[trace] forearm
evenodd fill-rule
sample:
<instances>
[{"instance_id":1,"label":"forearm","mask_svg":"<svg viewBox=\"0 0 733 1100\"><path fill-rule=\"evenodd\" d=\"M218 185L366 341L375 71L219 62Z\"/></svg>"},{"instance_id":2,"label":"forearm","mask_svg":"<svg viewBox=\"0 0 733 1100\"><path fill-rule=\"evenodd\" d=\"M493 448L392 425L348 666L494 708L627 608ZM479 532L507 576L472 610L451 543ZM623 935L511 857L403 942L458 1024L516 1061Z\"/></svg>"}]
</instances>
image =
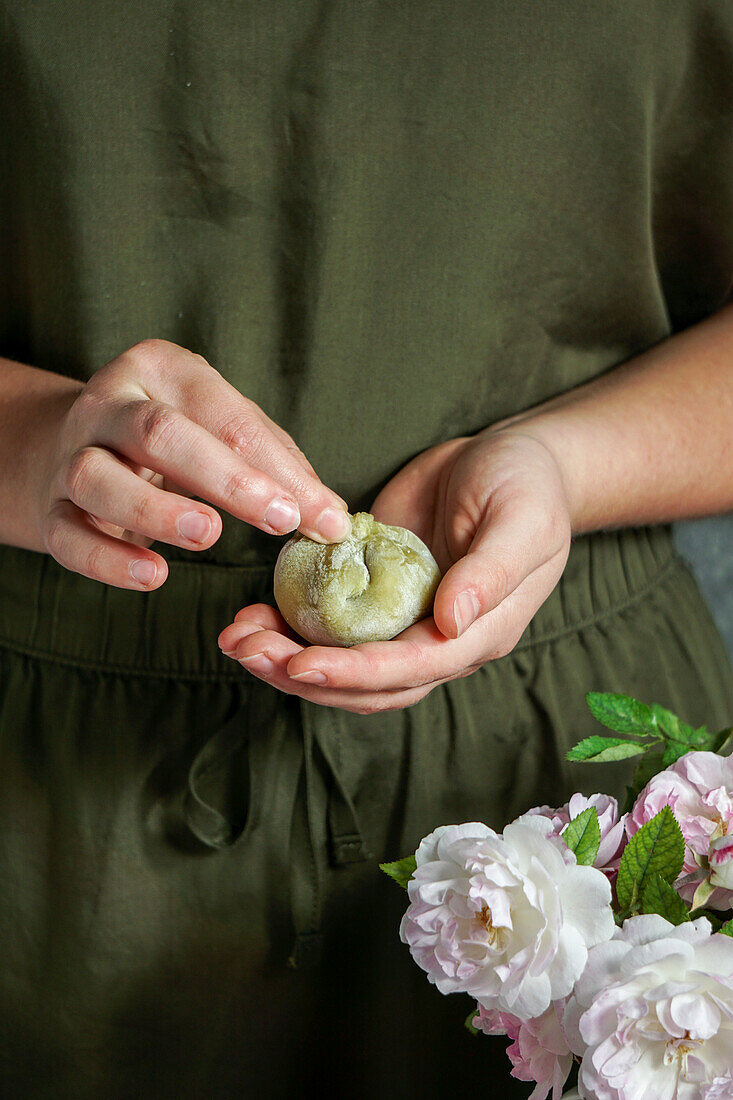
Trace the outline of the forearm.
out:
<instances>
[{"instance_id":1,"label":"forearm","mask_svg":"<svg viewBox=\"0 0 733 1100\"><path fill-rule=\"evenodd\" d=\"M544 443L556 458L563 475L574 534L609 527L658 523L719 513L733 508L733 307L729 307L700 324L669 339L600 378L491 428L525 432Z\"/></svg>"},{"instance_id":2,"label":"forearm","mask_svg":"<svg viewBox=\"0 0 733 1100\"><path fill-rule=\"evenodd\" d=\"M40 551L44 549L34 502L38 500L38 485L48 454L55 426L59 423L60 411L68 408L83 387L81 383L63 376L0 358L0 543Z\"/></svg>"}]
</instances>

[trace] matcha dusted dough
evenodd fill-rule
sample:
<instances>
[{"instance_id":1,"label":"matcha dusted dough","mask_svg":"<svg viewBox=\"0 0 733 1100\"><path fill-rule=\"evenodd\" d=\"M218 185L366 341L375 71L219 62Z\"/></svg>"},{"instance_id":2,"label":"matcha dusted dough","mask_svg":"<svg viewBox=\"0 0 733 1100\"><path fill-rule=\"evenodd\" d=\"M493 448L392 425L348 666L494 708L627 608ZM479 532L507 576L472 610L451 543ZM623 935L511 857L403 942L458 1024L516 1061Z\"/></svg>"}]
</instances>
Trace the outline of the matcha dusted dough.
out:
<instances>
[{"instance_id":1,"label":"matcha dusted dough","mask_svg":"<svg viewBox=\"0 0 733 1100\"><path fill-rule=\"evenodd\" d=\"M314 644L348 646L370 641L389 640L411 625L429 614L441 574L431 552L414 533L404 528L381 524L368 513L360 512L352 516L352 534L341 543L321 544L297 534L282 548L275 566L274 593L280 612L291 627L304 638Z\"/></svg>"}]
</instances>

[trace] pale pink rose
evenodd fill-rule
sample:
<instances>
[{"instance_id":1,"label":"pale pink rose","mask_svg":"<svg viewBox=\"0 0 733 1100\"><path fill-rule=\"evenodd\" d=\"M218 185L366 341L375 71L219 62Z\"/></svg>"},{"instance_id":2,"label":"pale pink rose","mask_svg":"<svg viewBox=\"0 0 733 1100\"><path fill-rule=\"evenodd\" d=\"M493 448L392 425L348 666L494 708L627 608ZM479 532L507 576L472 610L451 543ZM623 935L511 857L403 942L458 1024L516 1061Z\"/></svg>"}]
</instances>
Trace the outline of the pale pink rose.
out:
<instances>
[{"instance_id":1,"label":"pale pink rose","mask_svg":"<svg viewBox=\"0 0 733 1100\"><path fill-rule=\"evenodd\" d=\"M701 1100L733 1100L733 1075L729 1073L724 1076L717 1077L709 1084L704 1086L701 1095Z\"/></svg>"},{"instance_id":2,"label":"pale pink rose","mask_svg":"<svg viewBox=\"0 0 733 1100\"><path fill-rule=\"evenodd\" d=\"M588 796L576 792L565 805L557 809L546 806L533 808L528 813L544 816L551 821L557 835L575 818L590 806L594 806L597 812L601 836L601 842L593 865L613 879L617 872L622 853L627 841L626 826L627 814L620 816L616 798L599 793Z\"/></svg>"},{"instance_id":3,"label":"pale pink rose","mask_svg":"<svg viewBox=\"0 0 733 1100\"><path fill-rule=\"evenodd\" d=\"M676 885L679 892L687 901L691 901L697 886L709 876L704 865L709 857L711 841L733 832L733 757L724 757L714 753L701 751L688 753L662 772L653 777L639 795L627 821L627 831L630 837L666 805L670 807L682 830L686 847L683 871ZM733 906L733 891L718 887L706 901L706 906L717 909L727 909Z\"/></svg>"},{"instance_id":4,"label":"pale pink rose","mask_svg":"<svg viewBox=\"0 0 733 1100\"><path fill-rule=\"evenodd\" d=\"M719 837L711 842L709 853L710 879L711 885L724 888L728 891L733 891L733 835Z\"/></svg>"},{"instance_id":5,"label":"pale pink rose","mask_svg":"<svg viewBox=\"0 0 733 1100\"><path fill-rule=\"evenodd\" d=\"M418 964L442 993L467 992L487 1009L496 1009L526 1019L542 1016L552 1002L568 995L583 970L589 947L612 937L614 928L610 883L597 869L578 865L564 843L555 836L551 823L539 816L525 815L506 827L502 836L480 823L441 827L422 841L416 853L416 870L408 885L410 904L401 923L400 934Z\"/></svg>"},{"instance_id":6,"label":"pale pink rose","mask_svg":"<svg viewBox=\"0 0 733 1100\"><path fill-rule=\"evenodd\" d=\"M561 1100L563 1087L572 1066L573 1058L561 1029L560 1020L564 1007L564 1001L553 1004L541 1017L522 1021L513 1016L506 1019L506 1014L497 1014L506 1020L506 1033L513 1042L506 1050L512 1065L511 1075L519 1080L535 1083L536 1087L527 1100L545 1100L551 1091L553 1100ZM483 1009L479 1005L479 1014L474 1021L475 1026L485 1030L481 1024ZM496 1034L494 1029L487 1033Z\"/></svg>"},{"instance_id":7,"label":"pale pink rose","mask_svg":"<svg viewBox=\"0 0 733 1100\"><path fill-rule=\"evenodd\" d=\"M513 1041L517 1039L522 1023L520 1019L512 1014L495 1010L487 1010L481 1005L477 1003L477 1013L471 1022L476 1029L487 1035L507 1036Z\"/></svg>"},{"instance_id":8,"label":"pale pink rose","mask_svg":"<svg viewBox=\"0 0 733 1100\"><path fill-rule=\"evenodd\" d=\"M578 1082L582 1100L701 1100L702 1089L730 1070L733 1047L733 938L713 933L708 919L702 918L675 927L657 915L643 915L627 919L611 941L591 949L587 966L567 1004L562 1025L570 1048L582 1058Z\"/></svg>"},{"instance_id":9,"label":"pale pink rose","mask_svg":"<svg viewBox=\"0 0 733 1100\"><path fill-rule=\"evenodd\" d=\"M551 1091L553 1100L561 1100L563 1087L572 1066L572 1056L560 1026L560 1021L564 1008L564 1002L556 1002L541 1016L534 1019L522 1020L511 1014L486 1010L479 1004L477 1016L471 1021L477 1029L491 1035L506 1035L513 1041L506 1051L512 1064L511 1075L522 1081L533 1082L537 1085L528 1100L545 1100Z\"/></svg>"}]
</instances>

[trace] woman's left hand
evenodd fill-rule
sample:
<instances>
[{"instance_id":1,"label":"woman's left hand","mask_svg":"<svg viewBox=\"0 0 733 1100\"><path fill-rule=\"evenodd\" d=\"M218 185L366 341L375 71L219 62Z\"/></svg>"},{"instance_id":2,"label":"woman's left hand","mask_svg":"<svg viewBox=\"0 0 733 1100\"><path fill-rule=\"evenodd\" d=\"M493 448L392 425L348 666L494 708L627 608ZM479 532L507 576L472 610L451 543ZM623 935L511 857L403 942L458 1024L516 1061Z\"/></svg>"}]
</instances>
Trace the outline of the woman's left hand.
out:
<instances>
[{"instance_id":1,"label":"woman's left hand","mask_svg":"<svg viewBox=\"0 0 733 1100\"><path fill-rule=\"evenodd\" d=\"M566 489L558 462L551 450L521 424L439 444L414 458L381 491L370 510L378 521L410 528L428 545L444 575L435 597L433 617L420 621L390 641L366 643L347 648L304 645L275 608L260 603L242 609L219 637L220 648L252 673L281 690L316 703L367 715L414 705L439 684L471 674L484 663L506 655L514 648L534 614L554 589L564 569L570 545L571 525Z\"/></svg>"}]
</instances>

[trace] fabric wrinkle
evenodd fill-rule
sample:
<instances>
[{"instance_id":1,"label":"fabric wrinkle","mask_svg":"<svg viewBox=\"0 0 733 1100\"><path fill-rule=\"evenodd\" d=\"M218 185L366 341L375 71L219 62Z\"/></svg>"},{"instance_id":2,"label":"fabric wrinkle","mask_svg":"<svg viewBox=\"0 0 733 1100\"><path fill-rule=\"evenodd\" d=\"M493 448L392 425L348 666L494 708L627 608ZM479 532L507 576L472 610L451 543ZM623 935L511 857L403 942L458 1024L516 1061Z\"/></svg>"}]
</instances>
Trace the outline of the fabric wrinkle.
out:
<instances>
[{"instance_id":1,"label":"fabric wrinkle","mask_svg":"<svg viewBox=\"0 0 733 1100\"><path fill-rule=\"evenodd\" d=\"M304 704L301 709L301 734L291 725L286 732L291 741L298 739L297 766L282 772L281 777L290 787L286 802L294 809L298 790L303 784L308 828L308 858L310 871L306 901L292 890L294 946L290 956L292 966L316 961L328 868L371 859L354 804L343 779L338 741L338 719L326 707L315 711ZM269 755L266 743L271 731L266 719L275 699L263 708L257 702L275 694L267 685L258 685L226 722L207 737L188 768L185 790L174 793L174 803L182 799L182 815L191 834L213 853L248 843L249 836L262 824L260 798L266 778L265 758ZM286 831L292 833L292 821Z\"/></svg>"}]
</instances>

